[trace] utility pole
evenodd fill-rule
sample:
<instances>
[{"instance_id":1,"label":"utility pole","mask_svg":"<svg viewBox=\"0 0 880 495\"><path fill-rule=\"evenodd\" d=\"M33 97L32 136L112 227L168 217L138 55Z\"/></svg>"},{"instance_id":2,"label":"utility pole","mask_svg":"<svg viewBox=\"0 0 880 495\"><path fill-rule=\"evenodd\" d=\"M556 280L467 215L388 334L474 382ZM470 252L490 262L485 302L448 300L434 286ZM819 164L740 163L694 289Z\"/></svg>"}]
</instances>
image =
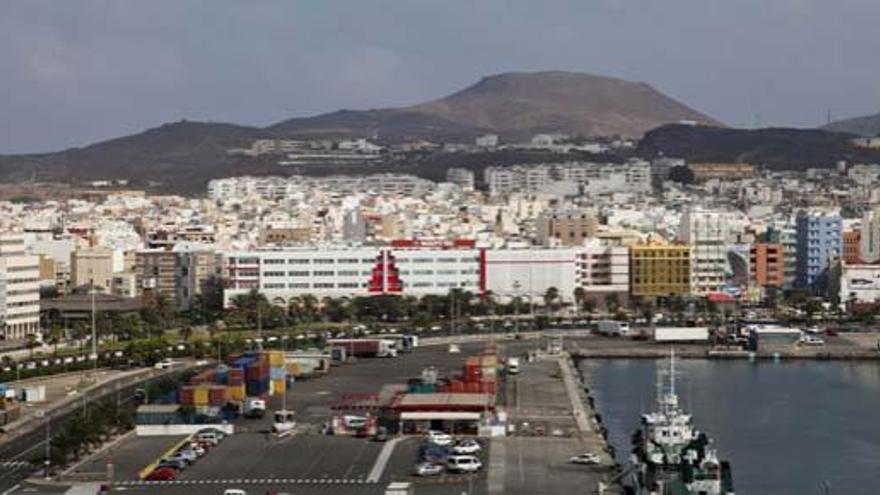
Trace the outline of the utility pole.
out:
<instances>
[{"instance_id":1,"label":"utility pole","mask_svg":"<svg viewBox=\"0 0 880 495\"><path fill-rule=\"evenodd\" d=\"M257 344L257 348L260 352L263 349L262 344L262 327L261 306L261 302L258 296L257 298L256 303L257 327L257 336L256 340Z\"/></svg>"},{"instance_id":2,"label":"utility pole","mask_svg":"<svg viewBox=\"0 0 880 495\"><path fill-rule=\"evenodd\" d=\"M51 432L50 419L51 418L47 417L46 422L46 429L45 452L45 459L44 463L45 467L45 478L48 479L50 478L51 452Z\"/></svg>"},{"instance_id":3,"label":"utility pole","mask_svg":"<svg viewBox=\"0 0 880 495\"><path fill-rule=\"evenodd\" d=\"M90 280L91 306L91 319L92 341L92 352L90 357L93 361L93 372L94 370L96 373L98 356L97 351L96 324L96 313L95 290L93 279Z\"/></svg>"}]
</instances>

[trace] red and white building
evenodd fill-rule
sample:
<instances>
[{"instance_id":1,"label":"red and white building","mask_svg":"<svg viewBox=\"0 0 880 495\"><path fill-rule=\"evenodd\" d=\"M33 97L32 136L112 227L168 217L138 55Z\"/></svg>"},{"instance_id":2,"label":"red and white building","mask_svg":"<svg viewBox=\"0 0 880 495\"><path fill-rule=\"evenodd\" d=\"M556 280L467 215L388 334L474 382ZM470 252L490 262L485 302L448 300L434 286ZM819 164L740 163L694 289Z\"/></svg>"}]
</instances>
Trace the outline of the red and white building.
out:
<instances>
[{"instance_id":1,"label":"red and white building","mask_svg":"<svg viewBox=\"0 0 880 495\"><path fill-rule=\"evenodd\" d=\"M496 297L524 297L541 298L550 287L555 287L563 301L572 301L575 287L582 287L588 292L628 292L628 248L596 246L567 248L491 249L476 248L473 241L434 242L414 241L396 241L387 246L325 249L317 247L223 253L223 272L225 280L224 302L228 306L233 298L256 288L275 304L287 304L292 298L308 294L318 297L348 297L387 294L422 296L430 294L443 295L456 288L479 295L491 291Z\"/></svg>"}]
</instances>

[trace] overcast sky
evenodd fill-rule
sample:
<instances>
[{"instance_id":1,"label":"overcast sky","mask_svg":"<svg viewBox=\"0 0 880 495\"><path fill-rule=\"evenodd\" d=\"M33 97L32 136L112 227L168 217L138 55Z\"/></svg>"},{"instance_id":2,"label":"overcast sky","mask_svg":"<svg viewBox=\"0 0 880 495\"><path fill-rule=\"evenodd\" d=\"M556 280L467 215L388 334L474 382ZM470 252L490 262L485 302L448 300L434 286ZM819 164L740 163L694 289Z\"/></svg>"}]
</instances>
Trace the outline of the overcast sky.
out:
<instances>
[{"instance_id":1,"label":"overcast sky","mask_svg":"<svg viewBox=\"0 0 880 495\"><path fill-rule=\"evenodd\" d=\"M671 96L730 125L819 125L830 110L835 118L880 112L880 1L876 0L483 0L313 1L204 0L81 1L0 0L0 153L54 150L127 134L181 118L265 125L293 116L304 116L342 108L361 109L410 104L452 93L486 75L500 72L557 69L580 71L648 82Z\"/></svg>"}]
</instances>

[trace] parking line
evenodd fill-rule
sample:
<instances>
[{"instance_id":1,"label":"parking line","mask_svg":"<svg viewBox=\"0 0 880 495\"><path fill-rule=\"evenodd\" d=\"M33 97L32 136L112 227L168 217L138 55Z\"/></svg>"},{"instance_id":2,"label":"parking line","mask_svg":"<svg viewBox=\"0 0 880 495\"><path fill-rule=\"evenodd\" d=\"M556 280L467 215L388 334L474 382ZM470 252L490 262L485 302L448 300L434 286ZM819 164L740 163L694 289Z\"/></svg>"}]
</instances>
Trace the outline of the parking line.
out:
<instances>
[{"instance_id":1,"label":"parking line","mask_svg":"<svg viewBox=\"0 0 880 495\"><path fill-rule=\"evenodd\" d=\"M397 444L404 440L406 437L401 436L390 440L386 442L378 456L366 480L368 482L378 483L386 467Z\"/></svg>"}]
</instances>

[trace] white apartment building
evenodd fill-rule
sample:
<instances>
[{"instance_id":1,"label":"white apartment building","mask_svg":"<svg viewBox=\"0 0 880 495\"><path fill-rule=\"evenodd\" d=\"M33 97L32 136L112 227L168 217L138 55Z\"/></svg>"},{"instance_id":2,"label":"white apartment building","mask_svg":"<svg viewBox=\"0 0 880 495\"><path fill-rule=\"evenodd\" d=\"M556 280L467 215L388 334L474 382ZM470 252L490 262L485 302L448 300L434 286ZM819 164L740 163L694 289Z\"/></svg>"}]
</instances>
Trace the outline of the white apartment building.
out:
<instances>
[{"instance_id":1,"label":"white apartment building","mask_svg":"<svg viewBox=\"0 0 880 495\"><path fill-rule=\"evenodd\" d=\"M40 313L39 272L39 257L26 254L24 239L21 234L0 234L0 281L0 315L0 330L6 340L23 339L30 334L37 334L39 330Z\"/></svg>"},{"instance_id":2,"label":"white apartment building","mask_svg":"<svg viewBox=\"0 0 880 495\"><path fill-rule=\"evenodd\" d=\"M645 194L651 192L651 168L648 162L640 160L633 160L623 164L578 162L553 164L519 165L508 167L487 167L484 172L484 181L488 186L490 195L506 194L515 192L538 193L556 183L562 183L576 186L585 194L603 194L619 192L640 193Z\"/></svg>"},{"instance_id":3,"label":"white apartment building","mask_svg":"<svg viewBox=\"0 0 880 495\"><path fill-rule=\"evenodd\" d=\"M678 236L680 241L691 246L691 293L697 295L704 295L721 290L725 282L725 277L727 262L727 248L726 237L729 229L727 215L723 212L704 209L697 207L690 207L682 213Z\"/></svg>"},{"instance_id":4,"label":"white apartment building","mask_svg":"<svg viewBox=\"0 0 880 495\"><path fill-rule=\"evenodd\" d=\"M584 289L586 297L594 299L613 293L629 294L629 288L630 270L629 247L623 246L603 246L598 241L578 249L576 263L576 285Z\"/></svg>"},{"instance_id":5,"label":"white apartment building","mask_svg":"<svg viewBox=\"0 0 880 495\"><path fill-rule=\"evenodd\" d=\"M446 179L447 181L458 186L465 191L473 191L475 187L475 173L471 170L460 168L447 168Z\"/></svg>"},{"instance_id":6,"label":"white apartment building","mask_svg":"<svg viewBox=\"0 0 880 495\"><path fill-rule=\"evenodd\" d=\"M880 208L865 212L862 220L860 240L860 258L866 263L874 263L880 260Z\"/></svg>"},{"instance_id":7,"label":"white apartment building","mask_svg":"<svg viewBox=\"0 0 880 495\"><path fill-rule=\"evenodd\" d=\"M873 303L880 302L880 265L867 265L863 264L851 265L841 262L841 266L839 284L839 299L841 307L845 307L849 303Z\"/></svg>"},{"instance_id":8,"label":"white apartment building","mask_svg":"<svg viewBox=\"0 0 880 495\"><path fill-rule=\"evenodd\" d=\"M576 266L579 251L575 248L565 248L561 249L505 249L485 251L485 282L486 289L501 299L508 300L518 297L530 299L536 304L541 303L543 296L551 286L556 289L562 301L571 301L578 280Z\"/></svg>"}]
</instances>

